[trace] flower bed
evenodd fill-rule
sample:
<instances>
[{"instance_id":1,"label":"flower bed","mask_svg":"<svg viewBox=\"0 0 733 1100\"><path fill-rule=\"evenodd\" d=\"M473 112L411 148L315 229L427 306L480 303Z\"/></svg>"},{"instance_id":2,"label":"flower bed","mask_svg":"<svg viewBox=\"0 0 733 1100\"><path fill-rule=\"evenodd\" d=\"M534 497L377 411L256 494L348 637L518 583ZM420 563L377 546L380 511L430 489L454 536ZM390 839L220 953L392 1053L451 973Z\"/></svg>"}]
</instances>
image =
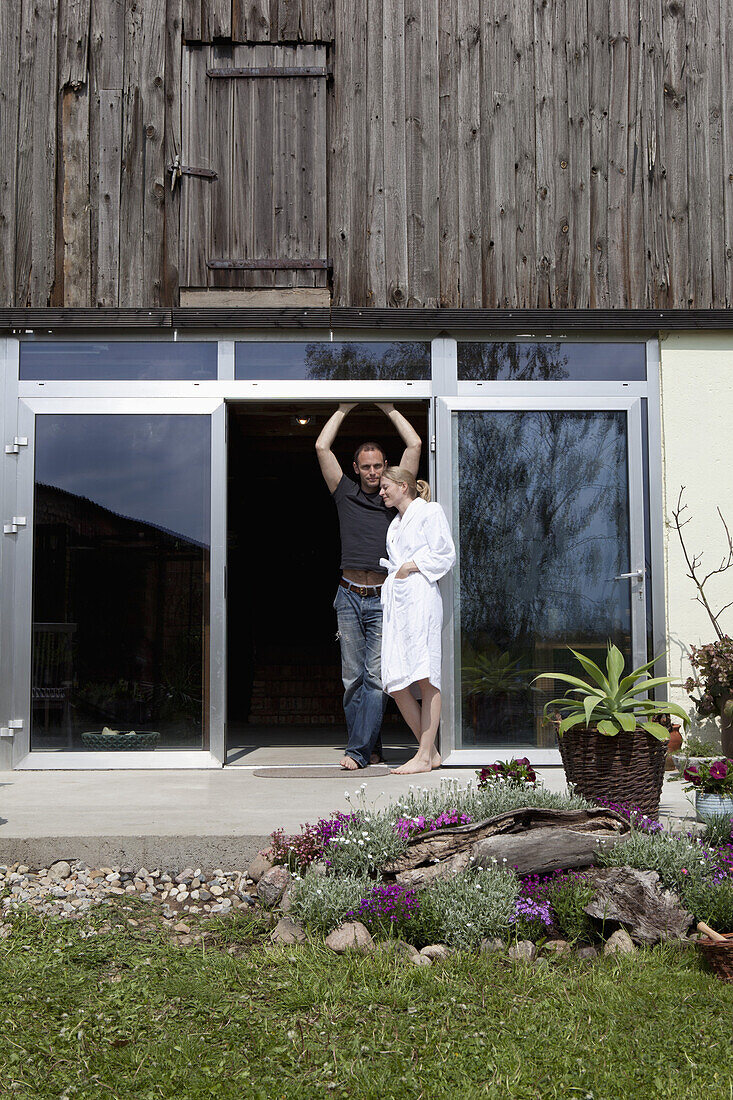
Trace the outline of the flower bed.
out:
<instances>
[{"instance_id":1,"label":"flower bed","mask_svg":"<svg viewBox=\"0 0 733 1100\"><path fill-rule=\"evenodd\" d=\"M585 912L595 892L593 872L560 870L551 874L519 876L506 862L480 868L472 864L456 873L437 875L416 888L385 873L413 845L444 833L450 842L466 827L523 807L537 807L550 810L588 810L590 805L580 797L547 792L525 760L516 768L481 769L478 783L463 785L447 780L436 789L411 788L409 793L380 810L366 804L364 784L350 800L352 811L306 826L294 837L275 832L270 858L295 872L295 888L289 901L289 916L320 935L326 935L346 922L360 922L374 937L404 940L418 948L437 943L473 950L494 936L505 942L563 940L577 944L598 942L611 931ZM711 823L702 837L674 834L633 806L607 802L607 807L630 824L632 830L622 844L599 843L594 862L597 868L621 867L657 873L660 887L673 892L694 921L703 920L721 931L733 931L733 837L730 821Z\"/></svg>"}]
</instances>

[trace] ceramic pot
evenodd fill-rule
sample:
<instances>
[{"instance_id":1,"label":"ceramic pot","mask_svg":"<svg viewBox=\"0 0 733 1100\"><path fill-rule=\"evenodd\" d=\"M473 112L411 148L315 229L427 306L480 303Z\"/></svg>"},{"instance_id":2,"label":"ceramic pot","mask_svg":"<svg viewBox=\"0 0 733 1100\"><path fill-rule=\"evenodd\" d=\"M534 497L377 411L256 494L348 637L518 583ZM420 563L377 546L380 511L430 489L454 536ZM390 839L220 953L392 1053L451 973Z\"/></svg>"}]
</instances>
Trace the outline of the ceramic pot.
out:
<instances>
[{"instance_id":1,"label":"ceramic pot","mask_svg":"<svg viewBox=\"0 0 733 1100\"><path fill-rule=\"evenodd\" d=\"M713 793L698 792L695 793L695 803L697 815L699 820L704 821L711 816L719 814L730 814L733 818L733 797L728 797Z\"/></svg>"},{"instance_id":2,"label":"ceramic pot","mask_svg":"<svg viewBox=\"0 0 733 1100\"><path fill-rule=\"evenodd\" d=\"M682 745L681 723L671 723L670 728L670 736L667 745L667 757L665 765L665 770L670 771L675 769L676 765L674 757L679 751Z\"/></svg>"}]
</instances>

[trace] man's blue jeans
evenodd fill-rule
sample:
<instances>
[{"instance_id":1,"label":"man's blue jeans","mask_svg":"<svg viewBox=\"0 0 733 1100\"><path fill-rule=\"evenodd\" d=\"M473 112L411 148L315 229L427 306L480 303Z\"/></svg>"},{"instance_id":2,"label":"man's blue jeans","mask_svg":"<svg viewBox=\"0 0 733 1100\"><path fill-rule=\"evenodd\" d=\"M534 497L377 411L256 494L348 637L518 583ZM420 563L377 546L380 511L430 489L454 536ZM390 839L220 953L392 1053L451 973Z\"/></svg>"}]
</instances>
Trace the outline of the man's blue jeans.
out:
<instances>
[{"instance_id":1,"label":"man's blue jeans","mask_svg":"<svg viewBox=\"0 0 733 1100\"><path fill-rule=\"evenodd\" d=\"M377 751L381 757L381 742L380 731L388 697L382 690L381 675L382 608L379 596L362 597L352 591L339 586L334 604L337 615L342 661L342 676L344 687L344 708L348 733L347 753L361 768L368 765L372 751Z\"/></svg>"}]
</instances>

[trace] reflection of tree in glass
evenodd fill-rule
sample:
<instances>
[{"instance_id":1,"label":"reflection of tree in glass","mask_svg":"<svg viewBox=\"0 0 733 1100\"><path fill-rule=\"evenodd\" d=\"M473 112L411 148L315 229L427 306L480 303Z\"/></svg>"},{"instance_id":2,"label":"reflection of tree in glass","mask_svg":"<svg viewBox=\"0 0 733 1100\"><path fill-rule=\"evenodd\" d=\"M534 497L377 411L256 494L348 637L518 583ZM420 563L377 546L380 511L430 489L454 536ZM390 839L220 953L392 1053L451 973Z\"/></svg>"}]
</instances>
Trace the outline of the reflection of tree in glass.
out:
<instances>
[{"instance_id":1,"label":"reflection of tree in glass","mask_svg":"<svg viewBox=\"0 0 733 1100\"><path fill-rule=\"evenodd\" d=\"M473 381L506 379L517 380L564 380L569 378L568 359L560 342L536 343L494 342L460 342L458 348L458 377L462 380Z\"/></svg>"},{"instance_id":2,"label":"reflection of tree in glass","mask_svg":"<svg viewBox=\"0 0 733 1100\"><path fill-rule=\"evenodd\" d=\"M347 379L352 380L417 380L430 378L430 346L427 342L408 341L404 342L340 342L334 343L316 342L306 345L306 379L330 380Z\"/></svg>"},{"instance_id":3,"label":"reflection of tree in glass","mask_svg":"<svg viewBox=\"0 0 733 1100\"><path fill-rule=\"evenodd\" d=\"M464 637L478 650L488 638L503 648L523 646L535 638L560 641L613 636L627 628L628 607L618 606L625 590L608 582L626 566L628 542L626 510L626 464L623 414L605 413L532 412L467 412L460 415L459 439L461 620Z\"/></svg>"}]
</instances>

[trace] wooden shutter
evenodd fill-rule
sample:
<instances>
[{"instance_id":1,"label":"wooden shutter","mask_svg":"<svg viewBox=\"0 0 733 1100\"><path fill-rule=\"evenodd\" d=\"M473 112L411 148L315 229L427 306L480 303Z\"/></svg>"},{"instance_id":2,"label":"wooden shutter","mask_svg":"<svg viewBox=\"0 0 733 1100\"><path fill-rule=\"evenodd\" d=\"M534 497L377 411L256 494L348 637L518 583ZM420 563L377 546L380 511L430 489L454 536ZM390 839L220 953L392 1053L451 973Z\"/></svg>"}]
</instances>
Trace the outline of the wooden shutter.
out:
<instances>
[{"instance_id":1,"label":"wooden shutter","mask_svg":"<svg viewBox=\"0 0 733 1100\"><path fill-rule=\"evenodd\" d=\"M182 146L180 157L181 219L180 285L193 287L327 286L328 276L326 214L326 46L212 46L184 47Z\"/></svg>"}]
</instances>

